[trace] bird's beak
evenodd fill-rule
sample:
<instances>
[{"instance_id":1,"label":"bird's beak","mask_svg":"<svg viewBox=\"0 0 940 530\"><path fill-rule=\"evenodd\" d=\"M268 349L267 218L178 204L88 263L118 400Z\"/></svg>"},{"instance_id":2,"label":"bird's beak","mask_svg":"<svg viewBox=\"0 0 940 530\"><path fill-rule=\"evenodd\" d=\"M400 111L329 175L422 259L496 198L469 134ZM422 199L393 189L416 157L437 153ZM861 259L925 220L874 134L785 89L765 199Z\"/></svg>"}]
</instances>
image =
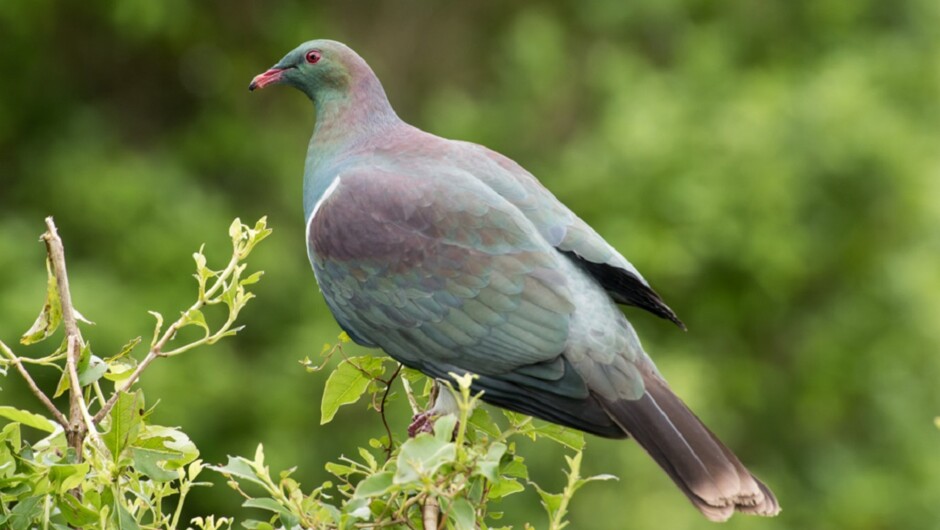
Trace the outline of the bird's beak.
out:
<instances>
[{"instance_id":1,"label":"bird's beak","mask_svg":"<svg viewBox=\"0 0 940 530\"><path fill-rule=\"evenodd\" d=\"M248 87L250 91L254 91L256 89L261 89L271 84L275 84L280 81L286 68L278 68L274 67L254 77Z\"/></svg>"}]
</instances>

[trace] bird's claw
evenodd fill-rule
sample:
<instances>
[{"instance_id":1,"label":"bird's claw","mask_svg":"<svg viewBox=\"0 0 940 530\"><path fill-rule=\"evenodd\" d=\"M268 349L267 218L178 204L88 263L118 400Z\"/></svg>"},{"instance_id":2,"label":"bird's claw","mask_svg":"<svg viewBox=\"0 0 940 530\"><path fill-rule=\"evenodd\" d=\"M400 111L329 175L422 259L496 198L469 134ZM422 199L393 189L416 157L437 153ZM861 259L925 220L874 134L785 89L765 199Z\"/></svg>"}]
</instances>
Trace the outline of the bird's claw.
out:
<instances>
[{"instance_id":1,"label":"bird's claw","mask_svg":"<svg viewBox=\"0 0 940 530\"><path fill-rule=\"evenodd\" d=\"M413 438L422 432L431 433L433 432L433 425L434 415L429 411L425 411L414 416L411 423L408 428L408 434L410 438Z\"/></svg>"},{"instance_id":2,"label":"bird's claw","mask_svg":"<svg viewBox=\"0 0 940 530\"><path fill-rule=\"evenodd\" d=\"M436 414L432 409L415 415L411 423L408 428L408 434L411 439L421 433L428 433L433 434L434 424L437 419L442 415ZM456 438L459 427L459 422L455 423L451 439L452 440Z\"/></svg>"}]
</instances>

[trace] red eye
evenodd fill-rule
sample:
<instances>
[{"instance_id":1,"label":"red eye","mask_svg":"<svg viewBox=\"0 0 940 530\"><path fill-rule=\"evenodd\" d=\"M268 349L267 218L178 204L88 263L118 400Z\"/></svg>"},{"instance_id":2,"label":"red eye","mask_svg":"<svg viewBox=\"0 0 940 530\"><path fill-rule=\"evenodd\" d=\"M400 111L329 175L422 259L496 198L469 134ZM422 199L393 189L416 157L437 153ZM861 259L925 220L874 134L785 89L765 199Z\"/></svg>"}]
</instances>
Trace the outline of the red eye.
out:
<instances>
[{"instance_id":1,"label":"red eye","mask_svg":"<svg viewBox=\"0 0 940 530\"><path fill-rule=\"evenodd\" d=\"M321 53L317 50L313 50L306 53L305 58L306 62L311 64L315 64L320 61L321 57Z\"/></svg>"}]
</instances>

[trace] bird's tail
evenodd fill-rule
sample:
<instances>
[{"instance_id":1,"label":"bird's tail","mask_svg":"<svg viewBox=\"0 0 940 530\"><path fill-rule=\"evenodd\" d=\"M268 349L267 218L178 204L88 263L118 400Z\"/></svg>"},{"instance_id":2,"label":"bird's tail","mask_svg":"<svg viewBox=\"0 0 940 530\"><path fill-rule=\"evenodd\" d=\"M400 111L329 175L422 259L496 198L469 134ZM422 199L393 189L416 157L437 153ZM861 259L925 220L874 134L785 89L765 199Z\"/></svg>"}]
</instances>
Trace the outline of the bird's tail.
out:
<instances>
[{"instance_id":1,"label":"bird's tail","mask_svg":"<svg viewBox=\"0 0 940 530\"><path fill-rule=\"evenodd\" d=\"M776 515L780 510L779 504L770 489L748 471L733 453L721 442L671 390L666 382L653 372L643 376L647 391L640 400L603 402L609 416L643 447L666 472L697 508L711 521L725 521L736 512L766 516Z\"/></svg>"}]
</instances>

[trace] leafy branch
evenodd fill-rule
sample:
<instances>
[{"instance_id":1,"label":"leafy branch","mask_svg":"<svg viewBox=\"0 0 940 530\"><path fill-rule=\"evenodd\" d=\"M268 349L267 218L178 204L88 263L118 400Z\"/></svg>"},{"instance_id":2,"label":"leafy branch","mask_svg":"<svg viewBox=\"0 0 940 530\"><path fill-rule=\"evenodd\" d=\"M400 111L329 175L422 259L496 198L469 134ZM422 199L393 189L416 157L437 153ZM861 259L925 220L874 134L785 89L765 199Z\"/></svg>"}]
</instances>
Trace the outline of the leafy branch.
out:
<instances>
[{"instance_id":1,"label":"leafy branch","mask_svg":"<svg viewBox=\"0 0 940 530\"><path fill-rule=\"evenodd\" d=\"M63 244L52 218L48 218L42 240L47 245L47 297L36 321L19 341L26 346L46 340L63 326L64 341L52 354L39 358L20 356L0 341L0 374L13 365L33 395L41 402L49 417L7 406L0 406L0 416L10 421L0 431L0 526L21 530L40 524L43 529L72 527L137 529L142 528L178 529L185 499L192 487L205 484L196 481L204 466L197 459L199 452L186 435L177 429L149 424L142 391L129 391L149 365L158 357L171 357L235 334L242 328L235 325L239 313L253 296L247 289L261 278L261 271L245 276L246 260L253 248L271 233L263 217L252 227L235 220L229 230L233 252L224 269L210 270L202 249L195 253L197 300L164 330L163 317L154 312L157 322L148 352L140 364L130 355L141 339L130 340L117 355L105 359L96 356L81 335L80 323L92 324L75 309L69 285ZM54 369L61 373L59 384L52 395L40 388L25 365ZM220 325L211 326L201 310L212 305L226 305L228 316ZM203 530L216 530L232 523L230 519L210 517L193 522ZM45 432L48 436L29 446L20 434L22 425ZM176 344L178 332L189 325L202 329L202 337ZM68 390L68 413L61 412L53 400ZM171 514L163 510L164 499L177 495L175 510ZM115 386L107 398L101 384L111 380Z\"/></svg>"},{"instance_id":2,"label":"leafy branch","mask_svg":"<svg viewBox=\"0 0 940 530\"><path fill-rule=\"evenodd\" d=\"M195 276L198 283L198 297L191 307L181 313L180 317L161 334L164 319L160 313L150 312L157 320L150 350L142 361L122 385L122 389L128 388L135 383L145 369L157 358L175 356L202 345L213 344L222 338L236 334L242 327L232 328L240 311L254 295L244 288L259 281L264 272L259 271L242 280L241 276L247 266L241 263L249 254L254 246L270 234L271 230L266 228L265 219L260 220L253 228L249 228L236 219L229 231L233 246L233 255L225 268L220 271L214 271L206 267L206 259L202 248L193 255L197 269ZM211 331L201 310L205 306L224 304L228 306L228 318L215 332ZM187 326L201 327L205 335L198 340L187 343L169 351L164 350L174 338L179 330ZM118 396L116 392L93 418L97 424L105 417L114 405Z\"/></svg>"},{"instance_id":3,"label":"leafy branch","mask_svg":"<svg viewBox=\"0 0 940 530\"><path fill-rule=\"evenodd\" d=\"M524 415L503 411L501 421L494 420L486 409L479 405L481 395L472 393L473 374L451 374L451 380L436 383L390 359L369 356L349 357L341 349L348 338L341 334L339 344L322 348L326 361L317 364L307 358L302 363L312 372L326 367L330 358L339 351L342 358L328 379L321 404L322 422L329 422L341 406L357 403L368 393L367 403L374 409L377 398L386 401L392 374L401 380L409 404L416 414L433 408L434 390L451 394L460 412L433 418L431 433L422 432L400 444L394 444L390 431L387 439L371 439L368 447L357 447L358 457L343 456L326 464L326 470L336 478L307 493L284 472L279 481L272 479L260 446L253 459L231 456L225 466L211 467L229 479L229 484L245 498L243 506L266 511L270 518L243 522L247 528L268 529L298 525L303 528L393 528L465 530L490 527L488 523L499 520L503 513L492 510L501 500L532 485L542 498L551 530L565 528L568 503L576 491L589 481L612 478L608 476L582 478L579 471L584 440L581 433L535 420ZM568 459L568 484L561 493L549 493L529 480L524 458L516 453L516 438L553 440L575 451ZM371 450L391 448L391 455L381 464ZM412 388L422 382L424 390L416 393ZM260 487L260 495L251 493Z\"/></svg>"}]
</instances>

